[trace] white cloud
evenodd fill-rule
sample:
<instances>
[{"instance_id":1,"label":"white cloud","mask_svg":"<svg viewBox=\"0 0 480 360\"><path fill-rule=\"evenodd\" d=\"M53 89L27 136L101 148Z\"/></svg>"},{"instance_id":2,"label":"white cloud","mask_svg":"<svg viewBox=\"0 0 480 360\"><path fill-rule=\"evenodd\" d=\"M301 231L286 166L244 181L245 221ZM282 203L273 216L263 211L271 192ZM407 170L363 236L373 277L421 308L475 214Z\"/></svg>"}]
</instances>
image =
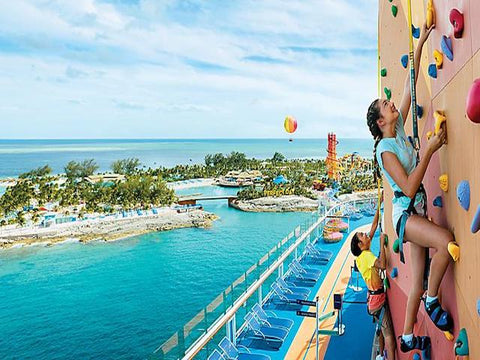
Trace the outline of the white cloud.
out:
<instances>
[{"instance_id":1,"label":"white cloud","mask_svg":"<svg viewBox=\"0 0 480 360\"><path fill-rule=\"evenodd\" d=\"M82 119L85 137L105 137L108 124L108 137L152 137L152 132L167 137L282 137L284 132L279 124L286 113L294 113L302 124L297 134L302 137L324 137L328 131L335 131L341 136L369 136L362 120L366 107L376 92L376 57L370 49L375 49L376 23L376 1L321 0L300 2L274 0L190 3L190 7L178 1L141 0L138 5L133 4L120 6L93 0L66 1L0 1L0 33L0 108L21 106L22 110L14 119L28 128L32 118L44 124L37 136L52 137L52 132L57 132L58 137L82 137L76 125ZM22 137L21 126L6 129L5 137ZM75 114L81 105L83 114ZM11 37L13 44L6 42Z\"/></svg>"}]
</instances>

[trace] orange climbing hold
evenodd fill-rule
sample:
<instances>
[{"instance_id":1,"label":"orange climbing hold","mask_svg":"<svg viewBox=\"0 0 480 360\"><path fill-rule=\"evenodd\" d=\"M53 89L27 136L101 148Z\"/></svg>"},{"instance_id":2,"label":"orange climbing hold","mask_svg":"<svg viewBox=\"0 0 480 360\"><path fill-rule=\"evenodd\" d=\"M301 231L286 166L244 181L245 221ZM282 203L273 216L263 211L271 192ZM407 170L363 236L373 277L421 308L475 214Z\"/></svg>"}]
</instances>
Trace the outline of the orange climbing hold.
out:
<instances>
[{"instance_id":1,"label":"orange climbing hold","mask_svg":"<svg viewBox=\"0 0 480 360\"><path fill-rule=\"evenodd\" d=\"M439 185L443 192L448 192L448 175L446 174L444 174L439 177Z\"/></svg>"},{"instance_id":2,"label":"orange climbing hold","mask_svg":"<svg viewBox=\"0 0 480 360\"><path fill-rule=\"evenodd\" d=\"M434 50L433 54L435 61L435 62L437 69L441 69L443 64L443 53L438 50Z\"/></svg>"},{"instance_id":3,"label":"orange climbing hold","mask_svg":"<svg viewBox=\"0 0 480 360\"><path fill-rule=\"evenodd\" d=\"M446 117L444 111L443 111L437 110L439 111L435 111L434 115L435 123L435 135L437 135L442 125L442 124L446 122Z\"/></svg>"},{"instance_id":4,"label":"orange climbing hold","mask_svg":"<svg viewBox=\"0 0 480 360\"><path fill-rule=\"evenodd\" d=\"M459 260L460 254L460 249L457 243L453 241L448 243L448 251L453 260L456 262Z\"/></svg>"}]
</instances>

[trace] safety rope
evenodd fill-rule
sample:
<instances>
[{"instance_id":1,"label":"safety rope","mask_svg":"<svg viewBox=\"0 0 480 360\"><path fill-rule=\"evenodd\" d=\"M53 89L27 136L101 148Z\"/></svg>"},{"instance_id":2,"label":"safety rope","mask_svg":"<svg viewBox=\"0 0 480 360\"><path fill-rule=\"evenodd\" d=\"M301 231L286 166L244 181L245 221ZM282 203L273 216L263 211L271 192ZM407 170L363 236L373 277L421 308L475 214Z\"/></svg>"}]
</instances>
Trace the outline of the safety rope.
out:
<instances>
[{"instance_id":1,"label":"safety rope","mask_svg":"<svg viewBox=\"0 0 480 360\"><path fill-rule=\"evenodd\" d=\"M411 0L408 0L408 22L409 44L410 75L411 99L411 103L412 123L413 129L414 147L417 152L417 159L418 157L418 152L420 148L420 143L418 134L417 113L416 93L415 80L414 48L413 37L412 31L413 27L412 18L412 11Z\"/></svg>"}]
</instances>

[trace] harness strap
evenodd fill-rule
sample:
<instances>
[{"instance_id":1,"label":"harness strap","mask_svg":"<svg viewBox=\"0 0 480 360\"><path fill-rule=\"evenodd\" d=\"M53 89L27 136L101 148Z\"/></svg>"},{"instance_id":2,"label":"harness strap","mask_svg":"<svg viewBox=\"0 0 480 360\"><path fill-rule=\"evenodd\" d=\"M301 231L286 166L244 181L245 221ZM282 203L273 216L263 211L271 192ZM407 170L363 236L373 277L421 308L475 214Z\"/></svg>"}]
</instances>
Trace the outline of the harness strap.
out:
<instances>
[{"instance_id":1,"label":"harness strap","mask_svg":"<svg viewBox=\"0 0 480 360\"><path fill-rule=\"evenodd\" d=\"M403 211L400 219L399 240L399 245L400 261L405 264L405 259L403 250L404 236L406 223L410 215L417 214L415 207L415 202L417 194L425 191L422 184L419 189L415 195L410 201L409 205L407 209ZM403 192L397 191L395 193L395 197L398 198L406 196Z\"/></svg>"}]
</instances>

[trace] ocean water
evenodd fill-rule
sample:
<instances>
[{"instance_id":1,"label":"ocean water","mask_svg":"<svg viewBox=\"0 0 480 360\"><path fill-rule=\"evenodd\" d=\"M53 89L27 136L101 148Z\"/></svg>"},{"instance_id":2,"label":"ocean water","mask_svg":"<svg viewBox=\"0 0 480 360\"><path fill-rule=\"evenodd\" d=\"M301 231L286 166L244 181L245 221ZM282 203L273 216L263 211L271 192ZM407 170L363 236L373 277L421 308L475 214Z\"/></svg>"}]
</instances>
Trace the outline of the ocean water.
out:
<instances>
[{"instance_id":1,"label":"ocean water","mask_svg":"<svg viewBox=\"0 0 480 360\"><path fill-rule=\"evenodd\" d=\"M229 208L225 200L205 202L205 209L219 215L220 219L210 229L182 229L139 236L111 243L95 242L83 245L76 243L47 247L31 247L0 252L0 359L144 359L159 345L188 321L278 242L298 225L310 217L311 213L245 213ZM225 194L235 190L212 187L200 187L181 191L182 193Z\"/></svg>"},{"instance_id":2,"label":"ocean water","mask_svg":"<svg viewBox=\"0 0 480 360\"><path fill-rule=\"evenodd\" d=\"M80 161L85 159L94 158L99 166L101 171L108 170L113 161L129 157L138 157L144 166L151 167L165 166L170 167L178 164L203 163L205 155L215 153L229 153L233 151L243 152L249 157L260 159L271 158L276 151L280 152L289 159L296 158L326 158L327 139L294 139L291 143L286 139L221 139L131 140L0 140L0 178L15 176L34 168L48 164L56 174L63 172L63 167L71 160ZM340 156L349 153L358 152L361 157L372 157L373 142L369 139L338 139L337 151Z\"/></svg>"}]
</instances>

